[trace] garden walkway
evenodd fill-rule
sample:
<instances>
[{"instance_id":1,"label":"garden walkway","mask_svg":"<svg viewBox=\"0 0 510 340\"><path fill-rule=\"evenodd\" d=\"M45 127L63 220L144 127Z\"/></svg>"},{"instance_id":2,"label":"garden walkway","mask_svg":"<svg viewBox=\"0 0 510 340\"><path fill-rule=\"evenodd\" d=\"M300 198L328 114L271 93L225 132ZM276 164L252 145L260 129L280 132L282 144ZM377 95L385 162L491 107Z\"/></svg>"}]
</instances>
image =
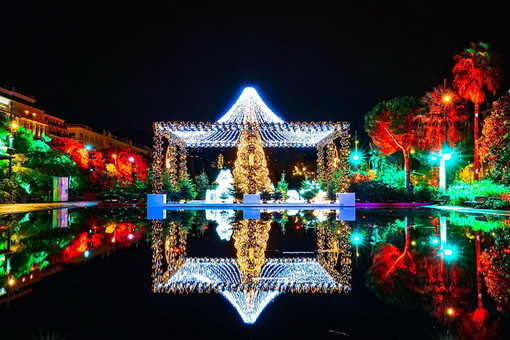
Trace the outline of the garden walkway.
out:
<instances>
[{"instance_id":1,"label":"garden walkway","mask_svg":"<svg viewBox=\"0 0 510 340\"><path fill-rule=\"evenodd\" d=\"M65 208L77 208L94 206L98 204L98 202L90 201L84 201L80 202L56 202L40 203L36 203L4 204L0 204L0 214L21 213L42 210L47 210Z\"/></svg>"}]
</instances>

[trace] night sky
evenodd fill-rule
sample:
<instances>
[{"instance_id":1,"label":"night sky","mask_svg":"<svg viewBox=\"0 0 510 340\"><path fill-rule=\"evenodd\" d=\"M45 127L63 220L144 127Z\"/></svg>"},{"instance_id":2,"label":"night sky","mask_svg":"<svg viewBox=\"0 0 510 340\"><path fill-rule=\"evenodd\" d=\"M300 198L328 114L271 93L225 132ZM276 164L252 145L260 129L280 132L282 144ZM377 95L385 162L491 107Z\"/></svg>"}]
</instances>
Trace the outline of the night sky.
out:
<instances>
[{"instance_id":1,"label":"night sky","mask_svg":"<svg viewBox=\"0 0 510 340\"><path fill-rule=\"evenodd\" d=\"M255 86L270 108L286 120L348 120L359 134L363 128L363 115L381 101L404 95L422 95L452 76L453 58L473 41L482 40L504 56L505 81L497 96L510 89L510 15L505 1L479 1L472 5L465 1L426 1L416 2L358 1L310 2L304 6L292 1L284 5L273 1L265 5L258 1L219 2L165 1L166 5L153 5L148 0L132 6L125 2L97 1L34 2L30 5L22 1L2 2L1 32L2 38L0 85L37 98L36 106L71 123L87 124L97 131L109 130L121 137L128 137L139 143L151 144L151 122L162 120L215 121L231 106L244 86Z\"/></svg>"}]
</instances>

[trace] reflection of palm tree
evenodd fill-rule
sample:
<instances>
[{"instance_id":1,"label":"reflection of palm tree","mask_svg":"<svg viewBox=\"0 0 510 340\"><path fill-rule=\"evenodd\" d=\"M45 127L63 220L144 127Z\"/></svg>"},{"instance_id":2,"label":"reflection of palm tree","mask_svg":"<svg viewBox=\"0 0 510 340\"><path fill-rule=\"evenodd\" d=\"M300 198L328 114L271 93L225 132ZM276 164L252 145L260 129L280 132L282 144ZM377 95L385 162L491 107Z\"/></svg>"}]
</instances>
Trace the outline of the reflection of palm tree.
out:
<instances>
[{"instance_id":1,"label":"reflection of palm tree","mask_svg":"<svg viewBox=\"0 0 510 340\"><path fill-rule=\"evenodd\" d=\"M481 340L486 339L493 339L498 338L502 330L502 326L499 319L494 320L490 325L489 322L489 313L487 309L483 307L482 285L481 272L482 271L481 264L481 234L480 230L477 230L475 236L476 264L477 290L477 302L478 300L477 308L472 312L466 313L463 318L458 330L460 336L464 338L479 339Z\"/></svg>"}]
</instances>

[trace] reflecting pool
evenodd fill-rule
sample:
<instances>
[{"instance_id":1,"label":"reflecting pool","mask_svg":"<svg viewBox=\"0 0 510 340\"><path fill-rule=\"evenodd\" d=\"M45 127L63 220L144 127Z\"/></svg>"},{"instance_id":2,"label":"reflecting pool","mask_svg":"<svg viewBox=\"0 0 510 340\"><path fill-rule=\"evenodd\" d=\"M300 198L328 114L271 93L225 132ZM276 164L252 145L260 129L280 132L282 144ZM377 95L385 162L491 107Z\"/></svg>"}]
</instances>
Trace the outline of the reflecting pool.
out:
<instances>
[{"instance_id":1,"label":"reflecting pool","mask_svg":"<svg viewBox=\"0 0 510 340\"><path fill-rule=\"evenodd\" d=\"M164 219L147 219L146 210L81 208L44 211L0 216L0 302L1 338L18 339L116 339L185 336L191 339L326 338L398 338L429 339L460 338L508 338L510 306L510 222L507 216L458 213L428 209L291 210L166 210Z\"/></svg>"}]
</instances>

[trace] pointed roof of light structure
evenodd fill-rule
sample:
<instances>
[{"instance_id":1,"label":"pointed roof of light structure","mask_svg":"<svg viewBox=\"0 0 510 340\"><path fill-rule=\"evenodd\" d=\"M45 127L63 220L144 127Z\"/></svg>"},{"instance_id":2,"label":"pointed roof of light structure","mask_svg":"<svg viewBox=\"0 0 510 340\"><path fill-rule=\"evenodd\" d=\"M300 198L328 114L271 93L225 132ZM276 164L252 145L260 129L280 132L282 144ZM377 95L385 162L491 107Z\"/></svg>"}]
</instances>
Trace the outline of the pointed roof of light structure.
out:
<instances>
[{"instance_id":1,"label":"pointed roof of light structure","mask_svg":"<svg viewBox=\"0 0 510 340\"><path fill-rule=\"evenodd\" d=\"M243 283L242 276L236 259L226 258L185 258L181 266L171 273L167 272L157 275L153 287L154 292L180 293L203 292L216 292L224 296L236 309L245 323L250 324L255 323L258 317L268 304L281 293L290 292L297 292L301 293L312 292L330 293L337 292L349 292L351 288L349 282L350 277L348 269L342 272L333 271L322 265L320 260L312 258L289 258L267 259L260 272L260 276L251 283Z\"/></svg>"},{"instance_id":2,"label":"pointed roof of light structure","mask_svg":"<svg viewBox=\"0 0 510 340\"><path fill-rule=\"evenodd\" d=\"M255 89L247 86L243 91L235 103L220 119L213 123L209 122L158 122L154 125L160 134L167 136L172 142L181 144L185 147L237 147L242 130L255 128L260 132L263 147L312 147L324 142L327 138L346 137L348 133L349 124L345 122L286 122L271 110L260 97Z\"/></svg>"},{"instance_id":3,"label":"pointed roof of light structure","mask_svg":"<svg viewBox=\"0 0 510 340\"><path fill-rule=\"evenodd\" d=\"M255 88L251 87L246 87L242 92L238 99L229 111L228 111L216 122L221 123L228 123L243 124L252 123L260 125L270 123L285 123L283 120L270 110L260 97Z\"/></svg>"}]
</instances>

